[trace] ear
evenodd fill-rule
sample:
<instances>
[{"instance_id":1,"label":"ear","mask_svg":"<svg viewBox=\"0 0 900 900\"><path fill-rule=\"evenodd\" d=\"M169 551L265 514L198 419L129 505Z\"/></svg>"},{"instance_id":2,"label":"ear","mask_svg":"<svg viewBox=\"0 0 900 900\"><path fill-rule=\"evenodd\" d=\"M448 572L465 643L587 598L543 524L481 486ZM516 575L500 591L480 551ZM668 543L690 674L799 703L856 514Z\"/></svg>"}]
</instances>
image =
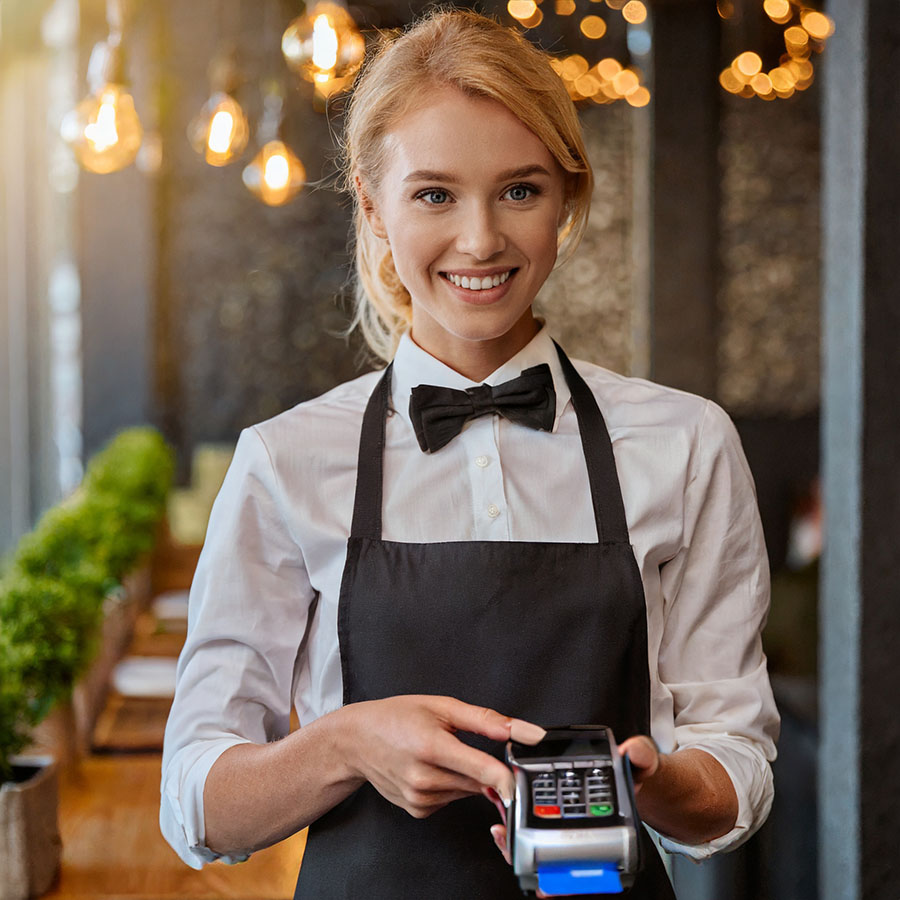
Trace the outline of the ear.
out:
<instances>
[{"instance_id":1,"label":"ear","mask_svg":"<svg viewBox=\"0 0 900 900\"><path fill-rule=\"evenodd\" d=\"M373 199L367 187L358 174L354 176L354 183L360 207L371 230L379 239L387 240L387 233L383 221L378 212Z\"/></svg>"}]
</instances>

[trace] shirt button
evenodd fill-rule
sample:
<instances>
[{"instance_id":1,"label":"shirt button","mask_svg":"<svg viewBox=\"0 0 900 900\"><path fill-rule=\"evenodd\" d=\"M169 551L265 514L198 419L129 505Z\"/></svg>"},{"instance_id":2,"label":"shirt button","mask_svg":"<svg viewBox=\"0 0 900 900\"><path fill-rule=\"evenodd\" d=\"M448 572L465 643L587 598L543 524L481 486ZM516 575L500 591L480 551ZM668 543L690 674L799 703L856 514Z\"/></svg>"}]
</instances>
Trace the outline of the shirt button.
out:
<instances>
[{"instance_id":1,"label":"shirt button","mask_svg":"<svg viewBox=\"0 0 900 900\"><path fill-rule=\"evenodd\" d=\"M490 504L487 508L487 513L489 517L494 518L498 517L500 514L500 510L498 506L494 504Z\"/></svg>"},{"instance_id":2,"label":"shirt button","mask_svg":"<svg viewBox=\"0 0 900 900\"><path fill-rule=\"evenodd\" d=\"M477 466L483 468L489 465L489 460L487 456L483 455L478 455L474 461Z\"/></svg>"}]
</instances>

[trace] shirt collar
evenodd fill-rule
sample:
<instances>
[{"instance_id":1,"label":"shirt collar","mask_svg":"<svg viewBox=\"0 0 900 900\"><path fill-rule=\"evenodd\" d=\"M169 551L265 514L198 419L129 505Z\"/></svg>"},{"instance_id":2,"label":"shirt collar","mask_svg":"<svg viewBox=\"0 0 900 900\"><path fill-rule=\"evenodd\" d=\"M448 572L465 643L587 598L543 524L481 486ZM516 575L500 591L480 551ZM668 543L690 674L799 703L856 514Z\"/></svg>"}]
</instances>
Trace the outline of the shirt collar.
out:
<instances>
[{"instance_id":1,"label":"shirt collar","mask_svg":"<svg viewBox=\"0 0 900 900\"><path fill-rule=\"evenodd\" d=\"M415 343L408 331L402 335L393 361L391 397L394 410L411 425L409 417L409 402L412 388L421 384L430 384L462 390L484 383L494 386L519 376L523 370L545 362L550 368L556 394L556 413L552 431L556 432L559 420L571 396L555 346L545 324L528 344L481 382L472 381L434 357Z\"/></svg>"}]
</instances>

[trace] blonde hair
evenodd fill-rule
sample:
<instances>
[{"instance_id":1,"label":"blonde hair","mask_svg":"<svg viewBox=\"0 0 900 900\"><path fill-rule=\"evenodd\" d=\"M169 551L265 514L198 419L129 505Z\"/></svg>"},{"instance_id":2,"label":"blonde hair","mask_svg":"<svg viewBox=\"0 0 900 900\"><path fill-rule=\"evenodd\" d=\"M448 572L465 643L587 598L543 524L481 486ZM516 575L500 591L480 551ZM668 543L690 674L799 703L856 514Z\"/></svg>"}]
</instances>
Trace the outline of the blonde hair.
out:
<instances>
[{"instance_id":1,"label":"blonde hair","mask_svg":"<svg viewBox=\"0 0 900 900\"><path fill-rule=\"evenodd\" d=\"M576 111L562 82L550 65L546 55L515 30L469 10L435 10L403 32L383 36L363 67L348 104L343 146L345 187L354 198L355 255L356 259L355 311L351 329L358 327L374 354L386 361L392 358L401 335L409 328L412 315L410 295L398 277L389 245L369 228L355 184L357 176L371 197L377 190L385 165L384 137L396 121L421 102L431 86L450 85L470 95L498 100L539 137L566 173L566 218L558 236L564 259L575 249L587 224L593 180Z\"/></svg>"}]
</instances>

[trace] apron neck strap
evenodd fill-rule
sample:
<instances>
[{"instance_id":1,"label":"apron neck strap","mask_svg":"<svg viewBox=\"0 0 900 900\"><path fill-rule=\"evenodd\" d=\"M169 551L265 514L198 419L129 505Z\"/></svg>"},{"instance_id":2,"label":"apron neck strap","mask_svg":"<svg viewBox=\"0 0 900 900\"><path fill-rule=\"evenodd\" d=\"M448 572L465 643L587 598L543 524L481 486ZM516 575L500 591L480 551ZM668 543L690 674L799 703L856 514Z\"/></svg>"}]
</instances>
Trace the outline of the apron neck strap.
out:
<instances>
[{"instance_id":1,"label":"apron neck strap","mask_svg":"<svg viewBox=\"0 0 900 900\"><path fill-rule=\"evenodd\" d=\"M630 543L622 495L609 433L595 397L562 348L554 342L571 395L578 423L590 485L599 543Z\"/></svg>"},{"instance_id":2,"label":"apron neck strap","mask_svg":"<svg viewBox=\"0 0 900 900\"><path fill-rule=\"evenodd\" d=\"M366 408L362 424L358 456L357 477L351 535L379 540L382 534L383 464L386 422L390 405L390 392L393 361L387 367L371 395Z\"/></svg>"},{"instance_id":3,"label":"apron neck strap","mask_svg":"<svg viewBox=\"0 0 900 900\"><path fill-rule=\"evenodd\" d=\"M610 437L600 410L592 393L561 347L554 342L571 395L578 422L590 486L599 543L630 543L622 498ZM387 367L369 399L363 419L359 447L356 491L351 531L351 536L380 540L382 535L383 467L386 422L389 409L392 368L392 362Z\"/></svg>"}]
</instances>

